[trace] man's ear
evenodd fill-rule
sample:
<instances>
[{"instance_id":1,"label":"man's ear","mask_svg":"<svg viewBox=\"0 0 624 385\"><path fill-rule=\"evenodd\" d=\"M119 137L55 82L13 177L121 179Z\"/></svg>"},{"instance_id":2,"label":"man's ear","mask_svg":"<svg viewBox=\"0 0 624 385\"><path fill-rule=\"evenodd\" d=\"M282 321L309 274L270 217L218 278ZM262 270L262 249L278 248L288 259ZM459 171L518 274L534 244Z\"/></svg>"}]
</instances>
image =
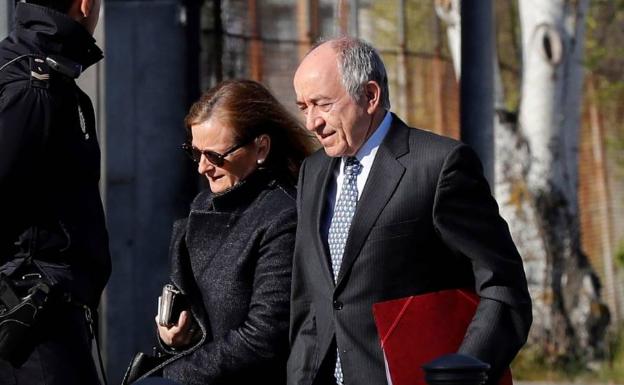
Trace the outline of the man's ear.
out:
<instances>
[{"instance_id":1,"label":"man's ear","mask_svg":"<svg viewBox=\"0 0 624 385\"><path fill-rule=\"evenodd\" d=\"M367 107L367 112L372 115L378 108L380 104L381 94L381 89L378 83L374 81L368 81L364 87L364 95L366 99Z\"/></svg>"},{"instance_id":2,"label":"man's ear","mask_svg":"<svg viewBox=\"0 0 624 385\"><path fill-rule=\"evenodd\" d=\"M80 12L83 17L83 18L87 18L90 14L92 10L93 6L93 0L77 0L80 4Z\"/></svg>"}]
</instances>

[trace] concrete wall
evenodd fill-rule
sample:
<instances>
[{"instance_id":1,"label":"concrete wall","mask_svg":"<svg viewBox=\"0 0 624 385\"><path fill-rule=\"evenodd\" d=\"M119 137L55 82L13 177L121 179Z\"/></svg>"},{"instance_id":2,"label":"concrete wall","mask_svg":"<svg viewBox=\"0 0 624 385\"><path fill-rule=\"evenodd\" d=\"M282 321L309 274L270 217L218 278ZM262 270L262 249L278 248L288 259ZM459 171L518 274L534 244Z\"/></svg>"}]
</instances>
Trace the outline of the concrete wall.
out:
<instances>
[{"instance_id":1,"label":"concrete wall","mask_svg":"<svg viewBox=\"0 0 624 385\"><path fill-rule=\"evenodd\" d=\"M105 73L106 108L106 173L105 200L113 264L113 270L103 303L103 330L109 382L118 384L131 357L139 350L148 352L155 341L155 317L157 309L157 298L166 279L169 266L167 253L173 219L186 215L189 201L196 183L195 170L179 148L185 138L183 120L189 104L188 62L194 52L187 52L185 8L177 0L106 0L104 13L106 66Z\"/></svg>"},{"instance_id":2,"label":"concrete wall","mask_svg":"<svg viewBox=\"0 0 624 385\"><path fill-rule=\"evenodd\" d=\"M0 0L0 40L3 39L7 36L11 26L14 0Z\"/></svg>"}]
</instances>

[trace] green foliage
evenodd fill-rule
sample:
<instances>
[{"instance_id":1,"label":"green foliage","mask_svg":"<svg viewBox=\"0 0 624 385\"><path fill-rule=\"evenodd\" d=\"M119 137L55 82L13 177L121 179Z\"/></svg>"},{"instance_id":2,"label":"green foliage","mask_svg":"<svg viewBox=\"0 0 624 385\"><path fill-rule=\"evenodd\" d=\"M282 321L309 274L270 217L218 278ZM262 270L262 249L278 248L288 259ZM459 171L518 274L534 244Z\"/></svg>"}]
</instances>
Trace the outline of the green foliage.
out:
<instances>
[{"instance_id":1,"label":"green foliage","mask_svg":"<svg viewBox=\"0 0 624 385\"><path fill-rule=\"evenodd\" d=\"M552 357L548 355L546 351L537 345L529 345L522 349L512 363L512 371L514 380L523 381L539 381L566 382L579 379L588 373L586 368L577 360L553 361Z\"/></svg>"},{"instance_id":2,"label":"green foliage","mask_svg":"<svg viewBox=\"0 0 624 385\"><path fill-rule=\"evenodd\" d=\"M416 0L407 0L405 4L406 48L408 52L417 56L430 56L434 54L436 49L440 49L441 53L448 55L446 44L446 37L435 12L433 0L426 1ZM399 19L401 12L398 1L376 1L371 4L371 12L373 16L375 43L380 49L389 48L396 49L398 45L399 33Z\"/></svg>"},{"instance_id":3,"label":"green foliage","mask_svg":"<svg viewBox=\"0 0 624 385\"><path fill-rule=\"evenodd\" d=\"M607 144L610 157L618 167L619 174L624 174L624 107L624 47L621 43L624 38L624 0L591 1L587 19L585 54L585 65L591 77L596 80L596 91L595 100L590 100L599 107L602 119L603 126L607 128Z\"/></svg>"},{"instance_id":4,"label":"green foliage","mask_svg":"<svg viewBox=\"0 0 624 385\"><path fill-rule=\"evenodd\" d=\"M624 176L624 103L624 80L611 81L603 76L598 75L598 77L595 103L599 106L603 122L604 127L606 127L606 142L608 154L608 158L618 167L616 170L620 177ZM622 75L624 79L624 72Z\"/></svg>"},{"instance_id":5,"label":"green foliage","mask_svg":"<svg viewBox=\"0 0 624 385\"><path fill-rule=\"evenodd\" d=\"M521 55L521 35L517 0L494 1L496 40L496 47L498 59L501 71L501 77L505 94L505 105L508 111L517 111L520 101Z\"/></svg>"},{"instance_id":6,"label":"green foliage","mask_svg":"<svg viewBox=\"0 0 624 385\"><path fill-rule=\"evenodd\" d=\"M605 361L584 366L580 361L573 360L554 362L549 358L544 350L534 345L523 348L511 365L514 380L521 381L573 382L581 384L588 383L624 383L624 323L609 332L607 339L609 343L607 355Z\"/></svg>"},{"instance_id":7,"label":"green foliage","mask_svg":"<svg viewBox=\"0 0 624 385\"><path fill-rule=\"evenodd\" d=\"M373 21L375 41L376 47L382 51L390 47L396 46L397 36L397 32L396 30L398 25L397 18L397 11L396 2L388 2L380 1L372 4L371 9L371 14L374 15Z\"/></svg>"},{"instance_id":8,"label":"green foliage","mask_svg":"<svg viewBox=\"0 0 624 385\"><path fill-rule=\"evenodd\" d=\"M624 241L621 241L615 253L615 259L616 263L620 268L624 268Z\"/></svg>"},{"instance_id":9,"label":"green foliage","mask_svg":"<svg viewBox=\"0 0 624 385\"><path fill-rule=\"evenodd\" d=\"M608 341L610 341L609 348L608 360L600 366L597 372L597 378L604 382L612 382L620 383L624 381L624 324L620 324L618 328L615 331L611 332Z\"/></svg>"},{"instance_id":10,"label":"green foliage","mask_svg":"<svg viewBox=\"0 0 624 385\"><path fill-rule=\"evenodd\" d=\"M592 70L621 81L622 77L616 75L621 75L624 67L624 49L620 43L624 37L624 29L621 27L624 22L624 0L604 0L591 2L587 17L586 32L586 55L585 64L588 69Z\"/></svg>"}]
</instances>

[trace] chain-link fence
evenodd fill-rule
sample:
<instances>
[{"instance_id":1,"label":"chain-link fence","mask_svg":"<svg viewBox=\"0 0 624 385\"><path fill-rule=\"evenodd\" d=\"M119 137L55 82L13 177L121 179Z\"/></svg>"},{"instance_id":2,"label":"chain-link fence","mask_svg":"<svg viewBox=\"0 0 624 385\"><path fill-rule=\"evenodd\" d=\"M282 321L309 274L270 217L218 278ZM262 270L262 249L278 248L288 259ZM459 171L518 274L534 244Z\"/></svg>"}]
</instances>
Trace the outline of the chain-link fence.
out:
<instances>
[{"instance_id":1,"label":"chain-link fence","mask_svg":"<svg viewBox=\"0 0 624 385\"><path fill-rule=\"evenodd\" d=\"M221 79L234 78L253 78L267 85L289 110L296 112L292 77L301 58L316 41L344 34L356 35L372 43L380 52L385 60L389 76L391 97L394 111L411 124L453 136L458 136L458 88L450 59L447 52L445 39L434 13L434 1L340 1L318 0L293 1L279 0L224 0L204 2L201 13L201 89L207 89ZM405 18L402 31L397 21L403 14ZM409 74L401 82L396 74Z\"/></svg>"}]
</instances>

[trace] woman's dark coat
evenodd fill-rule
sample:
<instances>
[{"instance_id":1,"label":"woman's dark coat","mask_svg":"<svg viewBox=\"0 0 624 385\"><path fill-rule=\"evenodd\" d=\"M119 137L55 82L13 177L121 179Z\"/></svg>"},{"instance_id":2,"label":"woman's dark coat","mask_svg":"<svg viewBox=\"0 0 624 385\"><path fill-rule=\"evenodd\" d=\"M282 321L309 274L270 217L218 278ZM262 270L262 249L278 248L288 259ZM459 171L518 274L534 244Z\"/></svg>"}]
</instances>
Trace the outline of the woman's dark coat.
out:
<instances>
[{"instance_id":1,"label":"woman's dark coat","mask_svg":"<svg viewBox=\"0 0 624 385\"><path fill-rule=\"evenodd\" d=\"M273 179L266 172L258 171L226 193L219 195L203 192L198 195L192 204L189 218L175 223L171 248L172 260L171 281L191 298L192 312L201 327L202 337L194 346L178 354L164 364L164 376L187 385L236 384L268 384L277 385L285 383L285 367L288 351L288 330L291 265L296 225L296 203L293 189L284 186Z\"/></svg>"}]
</instances>

